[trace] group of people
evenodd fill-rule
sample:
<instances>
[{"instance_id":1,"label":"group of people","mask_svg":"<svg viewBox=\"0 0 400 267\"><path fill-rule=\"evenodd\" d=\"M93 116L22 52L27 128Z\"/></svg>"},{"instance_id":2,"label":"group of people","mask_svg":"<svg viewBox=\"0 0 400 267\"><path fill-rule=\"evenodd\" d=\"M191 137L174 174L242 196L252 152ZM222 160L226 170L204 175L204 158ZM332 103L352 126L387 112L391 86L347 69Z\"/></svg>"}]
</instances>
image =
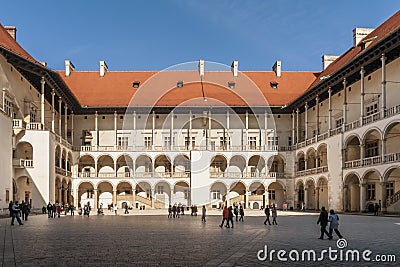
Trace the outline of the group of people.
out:
<instances>
[{"instance_id":1,"label":"group of people","mask_svg":"<svg viewBox=\"0 0 400 267\"><path fill-rule=\"evenodd\" d=\"M343 238L338 228L339 226L339 217L332 208L329 212L329 216L324 206L321 209L321 211L318 219L317 224L320 224L320 229L321 233L319 239L323 240L325 235L327 236L329 240L332 240L333 236L333 231L336 231L335 232L340 239ZM325 229L328 225L329 222L329 232Z\"/></svg>"},{"instance_id":2,"label":"group of people","mask_svg":"<svg viewBox=\"0 0 400 267\"><path fill-rule=\"evenodd\" d=\"M175 204L172 206L173 205L169 205L168 210L168 218L179 218L181 213L183 216L184 214L184 207L180 204Z\"/></svg>"},{"instance_id":3,"label":"group of people","mask_svg":"<svg viewBox=\"0 0 400 267\"><path fill-rule=\"evenodd\" d=\"M30 204L23 201L19 205L18 201L12 202L14 201L10 201L9 204L9 209L11 220L11 225L14 225L15 218L16 219L19 225L23 225L22 221L27 221L30 213ZM21 221L21 216L22 218L22 220Z\"/></svg>"},{"instance_id":4,"label":"group of people","mask_svg":"<svg viewBox=\"0 0 400 267\"><path fill-rule=\"evenodd\" d=\"M233 218L235 215L236 221L236 222L240 221L244 222L244 210L242 205L241 204L237 204L235 203L233 208L232 206L226 207L228 206L223 207L222 216L222 221L220 225L218 225L222 228L224 225L225 222L225 227L230 228L234 228Z\"/></svg>"},{"instance_id":5,"label":"group of people","mask_svg":"<svg viewBox=\"0 0 400 267\"><path fill-rule=\"evenodd\" d=\"M51 204L50 201L47 205L42 207L42 212L43 214L47 213L48 214L48 218L56 218L56 217L60 218L62 212L64 212L64 215L67 215L68 211L72 217L74 214L75 206L74 208L73 204L66 204L66 205L58 203L55 203Z\"/></svg>"},{"instance_id":6,"label":"group of people","mask_svg":"<svg viewBox=\"0 0 400 267\"><path fill-rule=\"evenodd\" d=\"M264 210L264 212L266 216L266 218L264 222L264 225L267 225L267 222L270 226L271 224L270 219L269 219L272 213L273 222L272 220L272 224L274 225L277 225L277 220L276 222L277 215L277 211L274 203L271 208L267 204Z\"/></svg>"}]
</instances>

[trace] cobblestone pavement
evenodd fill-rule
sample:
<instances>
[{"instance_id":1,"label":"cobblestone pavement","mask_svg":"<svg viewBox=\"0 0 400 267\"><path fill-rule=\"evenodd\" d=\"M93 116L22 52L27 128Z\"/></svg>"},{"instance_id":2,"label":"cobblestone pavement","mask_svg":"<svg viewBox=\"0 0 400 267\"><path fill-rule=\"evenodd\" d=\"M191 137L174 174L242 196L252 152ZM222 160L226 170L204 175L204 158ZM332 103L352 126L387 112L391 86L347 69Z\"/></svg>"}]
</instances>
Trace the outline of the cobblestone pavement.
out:
<instances>
[{"instance_id":1,"label":"cobblestone pavement","mask_svg":"<svg viewBox=\"0 0 400 267\"><path fill-rule=\"evenodd\" d=\"M330 261L326 253L324 262L293 262L288 257L289 250L295 249L300 252L313 249L319 252L323 249L337 249L336 240L318 240L319 232L316 214L303 216L288 215L278 217L278 226L263 226L264 217L245 217L245 222L236 223L234 228L219 228L221 216L208 216L205 224L201 222L201 217L186 215L176 219L169 219L165 216L107 216L96 215L88 217L76 216L65 216L49 220L46 215L33 216L22 226L10 226L10 219L0 219L0 261L3 266L262 266L282 266L287 263L291 266L321 266L329 264L331 266L399 266L400 258L399 244L400 236L400 218L347 215L340 215L340 229L349 246L343 249L372 250L371 258L378 254L394 254L398 263L361 262L363 263ZM275 252L273 260L260 261L257 257L257 252L264 249L266 244L269 251L283 249L287 251L286 257L289 261L285 263L278 260Z\"/></svg>"}]
</instances>

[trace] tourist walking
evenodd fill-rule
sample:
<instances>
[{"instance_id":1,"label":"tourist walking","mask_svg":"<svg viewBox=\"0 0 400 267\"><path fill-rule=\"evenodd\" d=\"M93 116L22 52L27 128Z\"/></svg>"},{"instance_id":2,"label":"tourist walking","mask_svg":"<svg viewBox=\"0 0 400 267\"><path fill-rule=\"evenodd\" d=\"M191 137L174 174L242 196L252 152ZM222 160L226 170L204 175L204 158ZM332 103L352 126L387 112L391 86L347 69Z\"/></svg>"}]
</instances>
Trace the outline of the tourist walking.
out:
<instances>
[{"instance_id":1,"label":"tourist walking","mask_svg":"<svg viewBox=\"0 0 400 267\"><path fill-rule=\"evenodd\" d=\"M228 215L227 228L234 228L233 218L234 214L233 216L233 210L231 205L228 209ZM231 223L231 227L230 225L229 223Z\"/></svg>"},{"instance_id":2,"label":"tourist walking","mask_svg":"<svg viewBox=\"0 0 400 267\"><path fill-rule=\"evenodd\" d=\"M17 201L12 205L11 209L12 213L11 211L12 216L11 225L14 225L14 221L16 217L18 223L20 224L18 225L23 225L23 224L20 218L20 210L18 205L18 201Z\"/></svg>"},{"instance_id":3,"label":"tourist walking","mask_svg":"<svg viewBox=\"0 0 400 267\"><path fill-rule=\"evenodd\" d=\"M239 210L239 214L240 216L239 221L240 221L244 222L244 210L242 205L240 205Z\"/></svg>"},{"instance_id":4,"label":"tourist walking","mask_svg":"<svg viewBox=\"0 0 400 267\"><path fill-rule=\"evenodd\" d=\"M238 221L238 217L239 213L238 206L236 205L234 205L234 213L236 220L237 223Z\"/></svg>"},{"instance_id":5,"label":"tourist walking","mask_svg":"<svg viewBox=\"0 0 400 267\"><path fill-rule=\"evenodd\" d=\"M21 207L22 219L26 221L28 220L28 216L30 212L29 204L23 201Z\"/></svg>"},{"instance_id":6,"label":"tourist walking","mask_svg":"<svg viewBox=\"0 0 400 267\"><path fill-rule=\"evenodd\" d=\"M58 205L56 209L57 215L59 219L60 217L60 215L62 211L62 209L60 205Z\"/></svg>"},{"instance_id":7,"label":"tourist walking","mask_svg":"<svg viewBox=\"0 0 400 267\"><path fill-rule=\"evenodd\" d=\"M320 235L319 239L324 239L324 234L325 234L330 238L331 236L326 229L326 228L328 224L328 213L325 208L324 205L321 209L321 211L319 217L317 221L317 224L320 224Z\"/></svg>"},{"instance_id":8,"label":"tourist walking","mask_svg":"<svg viewBox=\"0 0 400 267\"><path fill-rule=\"evenodd\" d=\"M329 239L330 241L333 237L333 231L335 231L335 232L340 239L343 238L343 237L340 232L338 228L339 226L339 216L336 214L335 214L334 210L331 209L330 211L329 220L330 224L329 231Z\"/></svg>"},{"instance_id":9,"label":"tourist walking","mask_svg":"<svg viewBox=\"0 0 400 267\"><path fill-rule=\"evenodd\" d=\"M56 217L57 207L55 203L52 205L52 218L55 218Z\"/></svg>"},{"instance_id":10,"label":"tourist walking","mask_svg":"<svg viewBox=\"0 0 400 267\"><path fill-rule=\"evenodd\" d=\"M275 207L273 207L272 210L272 216L273 220L272 224L275 225L273 224L277 225L277 220L276 222L277 215L277 211Z\"/></svg>"},{"instance_id":11,"label":"tourist walking","mask_svg":"<svg viewBox=\"0 0 400 267\"><path fill-rule=\"evenodd\" d=\"M177 217L176 216L177 208L175 204L172 208L173 218Z\"/></svg>"},{"instance_id":12,"label":"tourist walking","mask_svg":"<svg viewBox=\"0 0 400 267\"><path fill-rule=\"evenodd\" d=\"M48 218L52 218L52 204L49 202L47 206Z\"/></svg>"},{"instance_id":13,"label":"tourist walking","mask_svg":"<svg viewBox=\"0 0 400 267\"><path fill-rule=\"evenodd\" d=\"M268 221L269 226L270 225L271 225L269 217L270 217L270 209L268 205L266 205L266 207L264 211L264 212L266 216L266 218L264 222L264 225L266 225Z\"/></svg>"},{"instance_id":14,"label":"tourist walking","mask_svg":"<svg viewBox=\"0 0 400 267\"><path fill-rule=\"evenodd\" d=\"M168 212L168 218L172 218L172 207L173 206L169 205Z\"/></svg>"},{"instance_id":15,"label":"tourist walking","mask_svg":"<svg viewBox=\"0 0 400 267\"><path fill-rule=\"evenodd\" d=\"M74 216L74 210L75 208L73 204L71 202L71 205L69 207L70 211L70 215L73 216Z\"/></svg>"},{"instance_id":16,"label":"tourist walking","mask_svg":"<svg viewBox=\"0 0 400 267\"><path fill-rule=\"evenodd\" d=\"M205 223L206 221L206 208L204 204L202 207L202 222Z\"/></svg>"},{"instance_id":17,"label":"tourist walking","mask_svg":"<svg viewBox=\"0 0 400 267\"><path fill-rule=\"evenodd\" d=\"M114 212L116 216L117 214L117 212L118 208L116 204L114 204Z\"/></svg>"},{"instance_id":18,"label":"tourist walking","mask_svg":"<svg viewBox=\"0 0 400 267\"><path fill-rule=\"evenodd\" d=\"M378 203L375 203L374 208L374 214L375 216L379 216L379 211L380 207Z\"/></svg>"},{"instance_id":19,"label":"tourist walking","mask_svg":"<svg viewBox=\"0 0 400 267\"><path fill-rule=\"evenodd\" d=\"M9 208L8 206L9 210L9 217L12 217L12 207L14 203L12 202L14 201L10 201L9 204Z\"/></svg>"},{"instance_id":20,"label":"tourist walking","mask_svg":"<svg viewBox=\"0 0 400 267\"><path fill-rule=\"evenodd\" d=\"M223 218L221 224L218 226L223 227L225 221L226 223L226 227L228 224L228 219L229 211L227 207L225 206L223 210L222 215Z\"/></svg>"}]
</instances>

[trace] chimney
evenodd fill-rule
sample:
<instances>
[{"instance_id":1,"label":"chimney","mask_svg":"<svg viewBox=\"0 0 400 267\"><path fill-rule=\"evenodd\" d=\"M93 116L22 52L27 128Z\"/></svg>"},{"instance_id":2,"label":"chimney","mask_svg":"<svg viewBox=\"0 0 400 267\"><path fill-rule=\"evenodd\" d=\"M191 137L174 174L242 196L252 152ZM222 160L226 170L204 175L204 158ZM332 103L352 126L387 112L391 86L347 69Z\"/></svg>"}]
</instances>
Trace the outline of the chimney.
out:
<instances>
[{"instance_id":1,"label":"chimney","mask_svg":"<svg viewBox=\"0 0 400 267\"><path fill-rule=\"evenodd\" d=\"M205 63L204 65L204 60L200 59L202 60L199 60L198 68L200 76L203 77L204 75L204 67Z\"/></svg>"},{"instance_id":2,"label":"chimney","mask_svg":"<svg viewBox=\"0 0 400 267\"><path fill-rule=\"evenodd\" d=\"M281 61L279 60L277 60L273 66L272 69L275 73L277 77L281 77Z\"/></svg>"},{"instance_id":3,"label":"chimney","mask_svg":"<svg viewBox=\"0 0 400 267\"><path fill-rule=\"evenodd\" d=\"M72 60L65 60L65 76L68 77L69 77L74 70L75 68L71 61Z\"/></svg>"},{"instance_id":4,"label":"chimney","mask_svg":"<svg viewBox=\"0 0 400 267\"><path fill-rule=\"evenodd\" d=\"M234 60L231 65L231 70L233 74L234 77L237 77L238 75L238 60Z\"/></svg>"},{"instance_id":5,"label":"chimney","mask_svg":"<svg viewBox=\"0 0 400 267\"><path fill-rule=\"evenodd\" d=\"M4 27L7 32L12 36L15 41L16 39L16 32L17 30L15 26L6 26Z\"/></svg>"},{"instance_id":6,"label":"chimney","mask_svg":"<svg viewBox=\"0 0 400 267\"><path fill-rule=\"evenodd\" d=\"M105 61L100 61L100 77L104 77L106 72L108 71L108 67Z\"/></svg>"},{"instance_id":7,"label":"chimney","mask_svg":"<svg viewBox=\"0 0 400 267\"><path fill-rule=\"evenodd\" d=\"M373 28L356 28L354 29L353 30L353 44L355 48L360 42L360 41L374 30Z\"/></svg>"},{"instance_id":8,"label":"chimney","mask_svg":"<svg viewBox=\"0 0 400 267\"><path fill-rule=\"evenodd\" d=\"M323 55L322 58L322 70L325 70L330 64L336 60L339 56L329 55Z\"/></svg>"}]
</instances>

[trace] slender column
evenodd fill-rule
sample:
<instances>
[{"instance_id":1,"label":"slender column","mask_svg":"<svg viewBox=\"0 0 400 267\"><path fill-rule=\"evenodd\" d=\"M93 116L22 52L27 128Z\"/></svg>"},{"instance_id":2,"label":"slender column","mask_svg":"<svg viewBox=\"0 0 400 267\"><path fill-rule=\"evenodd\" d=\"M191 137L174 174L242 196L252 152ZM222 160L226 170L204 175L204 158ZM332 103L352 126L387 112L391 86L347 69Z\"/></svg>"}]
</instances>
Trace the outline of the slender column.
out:
<instances>
[{"instance_id":1,"label":"slender column","mask_svg":"<svg viewBox=\"0 0 400 267\"><path fill-rule=\"evenodd\" d=\"M99 146L99 138L98 123L98 113L96 110L95 115L95 126L96 142L96 149L97 151L97 147Z\"/></svg>"},{"instance_id":2,"label":"slender column","mask_svg":"<svg viewBox=\"0 0 400 267\"><path fill-rule=\"evenodd\" d=\"M382 54L381 60L382 62L382 66L381 70L382 74L381 91L381 99L382 97L381 104L381 113L383 118L385 116L386 104L386 59L385 54Z\"/></svg>"},{"instance_id":3,"label":"slender column","mask_svg":"<svg viewBox=\"0 0 400 267\"><path fill-rule=\"evenodd\" d=\"M169 200L169 205L173 205L172 201L172 197L174 193L174 189L172 188L170 193Z\"/></svg>"},{"instance_id":4,"label":"slender column","mask_svg":"<svg viewBox=\"0 0 400 267\"><path fill-rule=\"evenodd\" d=\"M292 147L296 142L295 137L295 112L293 109L292 116L292 145L291 143Z\"/></svg>"},{"instance_id":5,"label":"slender column","mask_svg":"<svg viewBox=\"0 0 400 267\"><path fill-rule=\"evenodd\" d=\"M385 145L387 141L387 139L382 139L381 146L381 152L382 162L384 162L384 157L386 153L386 147Z\"/></svg>"},{"instance_id":6,"label":"slender column","mask_svg":"<svg viewBox=\"0 0 400 267\"><path fill-rule=\"evenodd\" d=\"M115 189L113 189L113 206L117 205L117 190Z\"/></svg>"},{"instance_id":7,"label":"slender column","mask_svg":"<svg viewBox=\"0 0 400 267\"><path fill-rule=\"evenodd\" d=\"M359 145L360 149L360 158L361 160L364 159L365 155L364 156L365 152L364 154L365 150L364 149L364 144L361 144Z\"/></svg>"},{"instance_id":8,"label":"slender column","mask_svg":"<svg viewBox=\"0 0 400 267\"><path fill-rule=\"evenodd\" d=\"M268 127L268 115L267 110L265 110L264 119L264 144L263 144L265 148L264 147L265 151L268 143L268 141L267 143L268 137L267 131Z\"/></svg>"},{"instance_id":9,"label":"slender column","mask_svg":"<svg viewBox=\"0 0 400 267\"><path fill-rule=\"evenodd\" d=\"M317 95L316 100L316 136L318 136L320 132L319 119L319 98Z\"/></svg>"},{"instance_id":10,"label":"slender column","mask_svg":"<svg viewBox=\"0 0 400 267\"><path fill-rule=\"evenodd\" d=\"M329 108L328 113L328 122L329 136L332 129L332 99L331 101L332 95L332 91L331 87L329 87L328 92L328 104Z\"/></svg>"},{"instance_id":11,"label":"slender column","mask_svg":"<svg viewBox=\"0 0 400 267\"><path fill-rule=\"evenodd\" d=\"M68 123L68 111L67 113L68 107L66 103L64 106L64 129L65 127L64 132L64 139L67 140Z\"/></svg>"},{"instance_id":12,"label":"slender column","mask_svg":"<svg viewBox=\"0 0 400 267\"><path fill-rule=\"evenodd\" d=\"M360 211L362 212L366 210L366 184L360 184Z\"/></svg>"},{"instance_id":13,"label":"slender column","mask_svg":"<svg viewBox=\"0 0 400 267\"><path fill-rule=\"evenodd\" d=\"M211 141L210 137L211 139L211 109L208 113L208 130L207 141L206 139L207 143L207 149L211 149L211 144L210 139Z\"/></svg>"},{"instance_id":14,"label":"slender column","mask_svg":"<svg viewBox=\"0 0 400 267\"><path fill-rule=\"evenodd\" d=\"M270 205L269 200L269 191L267 190L265 190L265 206L269 206Z\"/></svg>"},{"instance_id":15,"label":"slender column","mask_svg":"<svg viewBox=\"0 0 400 267\"><path fill-rule=\"evenodd\" d=\"M132 206L131 204L132 208L134 208L136 207L136 191L134 188L132 191Z\"/></svg>"},{"instance_id":16,"label":"slender column","mask_svg":"<svg viewBox=\"0 0 400 267\"><path fill-rule=\"evenodd\" d=\"M305 140L309 139L308 138L308 105L306 101L305 108Z\"/></svg>"},{"instance_id":17,"label":"slender column","mask_svg":"<svg viewBox=\"0 0 400 267\"><path fill-rule=\"evenodd\" d=\"M155 124L155 111L153 111L152 116L152 137L151 144L152 150L154 150L154 146L155 142L154 140Z\"/></svg>"},{"instance_id":18,"label":"slender column","mask_svg":"<svg viewBox=\"0 0 400 267\"><path fill-rule=\"evenodd\" d=\"M195 148L192 145L192 119L193 117L192 112L190 109L189 116L190 116L189 123L189 141L188 148L191 150Z\"/></svg>"},{"instance_id":19,"label":"slender column","mask_svg":"<svg viewBox=\"0 0 400 267\"><path fill-rule=\"evenodd\" d=\"M227 133L225 138L226 143L225 146L226 144L226 149L229 150L230 150L230 146L229 142L230 138L230 132L229 134L230 128L230 114L228 109L226 116Z\"/></svg>"},{"instance_id":20,"label":"slender column","mask_svg":"<svg viewBox=\"0 0 400 267\"><path fill-rule=\"evenodd\" d=\"M60 203L62 202L62 188L63 187L59 186L58 191L58 195L57 202Z\"/></svg>"},{"instance_id":21,"label":"slender column","mask_svg":"<svg viewBox=\"0 0 400 267\"><path fill-rule=\"evenodd\" d=\"M44 77L42 77L41 82L41 123L43 128L44 128L45 122L45 94L44 96L45 88L45 82Z\"/></svg>"},{"instance_id":22,"label":"slender column","mask_svg":"<svg viewBox=\"0 0 400 267\"><path fill-rule=\"evenodd\" d=\"M66 188L64 188L64 196L63 200L64 206L67 202L68 204L68 198L67 200L68 193L68 189Z\"/></svg>"},{"instance_id":23,"label":"slender column","mask_svg":"<svg viewBox=\"0 0 400 267\"><path fill-rule=\"evenodd\" d=\"M114 147L116 148L118 144L117 141L117 115L118 117L117 112L116 110L114 113Z\"/></svg>"},{"instance_id":24,"label":"slender column","mask_svg":"<svg viewBox=\"0 0 400 267\"><path fill-rule=\"evenodd\" d=\"M133 114L133 132L134 130L133 137L133 144L137 145L136 144L136 111L134 111Z\"/></svg>"},{"instance_id":25,"label":"slender column","mask_svg":"<svg viewBox=\"0 0 400 267\"><path fill-rule=\"evenodd\" d=\"M174 114L172 110L171 114L171 118L170 133L170 149L172 150L174 146L173 137L174 121Z\"/></svg>"},{"instance_id":26,"label":"slender column","mask_svg":"<svg viewBox=\"0 0 400 267\"><path fill-rule=\"evenodd\" d=\"M72 110L71 111L71 144L74 145L74 114Z\"/></svg>"},{"instance_id":27,"label":"slender column","mask_svg":"<svg viewBox=\"0 0 400 267\"><path fill-rule=\"evenodd\" d=\"M79 188L75 188L72 193L74 197L74 204L73 204L76 210L77 209L78 209L79 204L78 201L78 192Z\"/></svg>"},{"instance_id":28,"label":"slender column","mask_svg":"<svg viewBox=\"0 0 400 267\"><path fill-rule=\"evenodd\" d=\"M246 129L245 134L245 138L246 150L248 150L249 146L248 134L249 124L249 118L248 111L246 111L245 116L245 125Z\"/></svg>"},{"instance_id":29,"label":"slender column","mask_svg":"<svg viewBox=\"0 0 400 267\"><path fill-rule=\"evenodd\" d=\"M55 92L53 88L51 94L52 96L52 98L51 102L52 100L51 106L52 118L51 127L53 134L55 131Z\"/></svg>"},{"instance_id":30,"label":"slender column","mask_svg":"<svg viewBox=\"0 0 400 267\"><path fill-rule=\"evenodd\" d=\"M246 209L250 208L249 205L249 197L251 193L250 191L246 191L245 194L244 203L245 201L244 205L244 209Z\"/></svg>"},{"instance_id":31,"label":"slender column","mask_svg":"<svg viewBox=\"0 0 400 267\"><path fill-rule=\"evenodd\" d=\"M361 67L360 74L360 123L362 126L363 122L363 117L365 116L364 111L364 107L365 93L364 78L365 72L364 67Z\"/></svg>"},{"instance_id":32,"label":"slender column","mask_svg":"<svg viewBox=\"0 0 400 267\"><path fill-rule=\"evenodd\" d=\"M152 206L150 207L155 208L155 202L156 190L154 190L156 189L152 190L151 203Z\"/></svg>"},{"instance_id":33,"label":"slender column","mask_svg":"<svg viewBox=\"0 0 400 267\"><path fill-rule=\"evenodd\" d=\"M386 205L387 191L386 193L387 182L382 182L380 183L381 189L381 193L380 197L381 203L380 202L381 206L381 211L384 213L386 213Z\"/></svg>"},{"instance_id":34,"label":"slender column","mask_svg":"<svg viewBox=\"0 0 400 267\"><path fill-rule=\"evenodd\" d=\"M346 82L346 78L344 78L343 81L343 132L345 131L345 127L347 123L347 95Z\"/></svg>"},{"instance_id":35,"label":"slender column","mask_svg":"<svg viewBox=\"0 0 400 267\"><path fill-rule=\"evenodd\" d=\"M58 100L59 106L59 112L58 117L59 123L58 123L59 125L58 134L61 139L62 136L62 128L61 124L62 122L61 118L62 106L62 100L60 96Z\"/></svg>"},{"instance_id":36,"label":"slender column","mask_svg":"<svg viewBox=\"0 0 400 267\"><path fill-rule=\"evenodd\" d=\"M296 130L296 145L299 141L299 108L297 108L296 111L296 127L297 125Z\"/></svg>"},{"instance_id":37,"label":"slender column","mask_svg":"<svg viewBox=\"0 0 400 267\"><path fill-rule=\"evenodd\" d=\"M308 207L308 188L304 188L304 208L307 209Z\"/></svg>"},{"instance_id":38,"label":"slender column","mask_svg":"<svg viewBox=\"0 0 400 267\"><path fill-rule=\"evenodd\" d=\"M319 207L319 193L320 189L321 188L317 187L315 189L315 205L316 203L315 209L317 210L321 209Z\"/></svg>"},{"instance_id":39,"label":"slender column","mask_svg":"<svg viewBox=\"0 0 400 267\"><path fill-rule=\"evenodd\" d=\"M349 208L348 197L348 187L346 184L343 188L343 211L346 212L350 210Z\"/></svg>"}]
</instances>

